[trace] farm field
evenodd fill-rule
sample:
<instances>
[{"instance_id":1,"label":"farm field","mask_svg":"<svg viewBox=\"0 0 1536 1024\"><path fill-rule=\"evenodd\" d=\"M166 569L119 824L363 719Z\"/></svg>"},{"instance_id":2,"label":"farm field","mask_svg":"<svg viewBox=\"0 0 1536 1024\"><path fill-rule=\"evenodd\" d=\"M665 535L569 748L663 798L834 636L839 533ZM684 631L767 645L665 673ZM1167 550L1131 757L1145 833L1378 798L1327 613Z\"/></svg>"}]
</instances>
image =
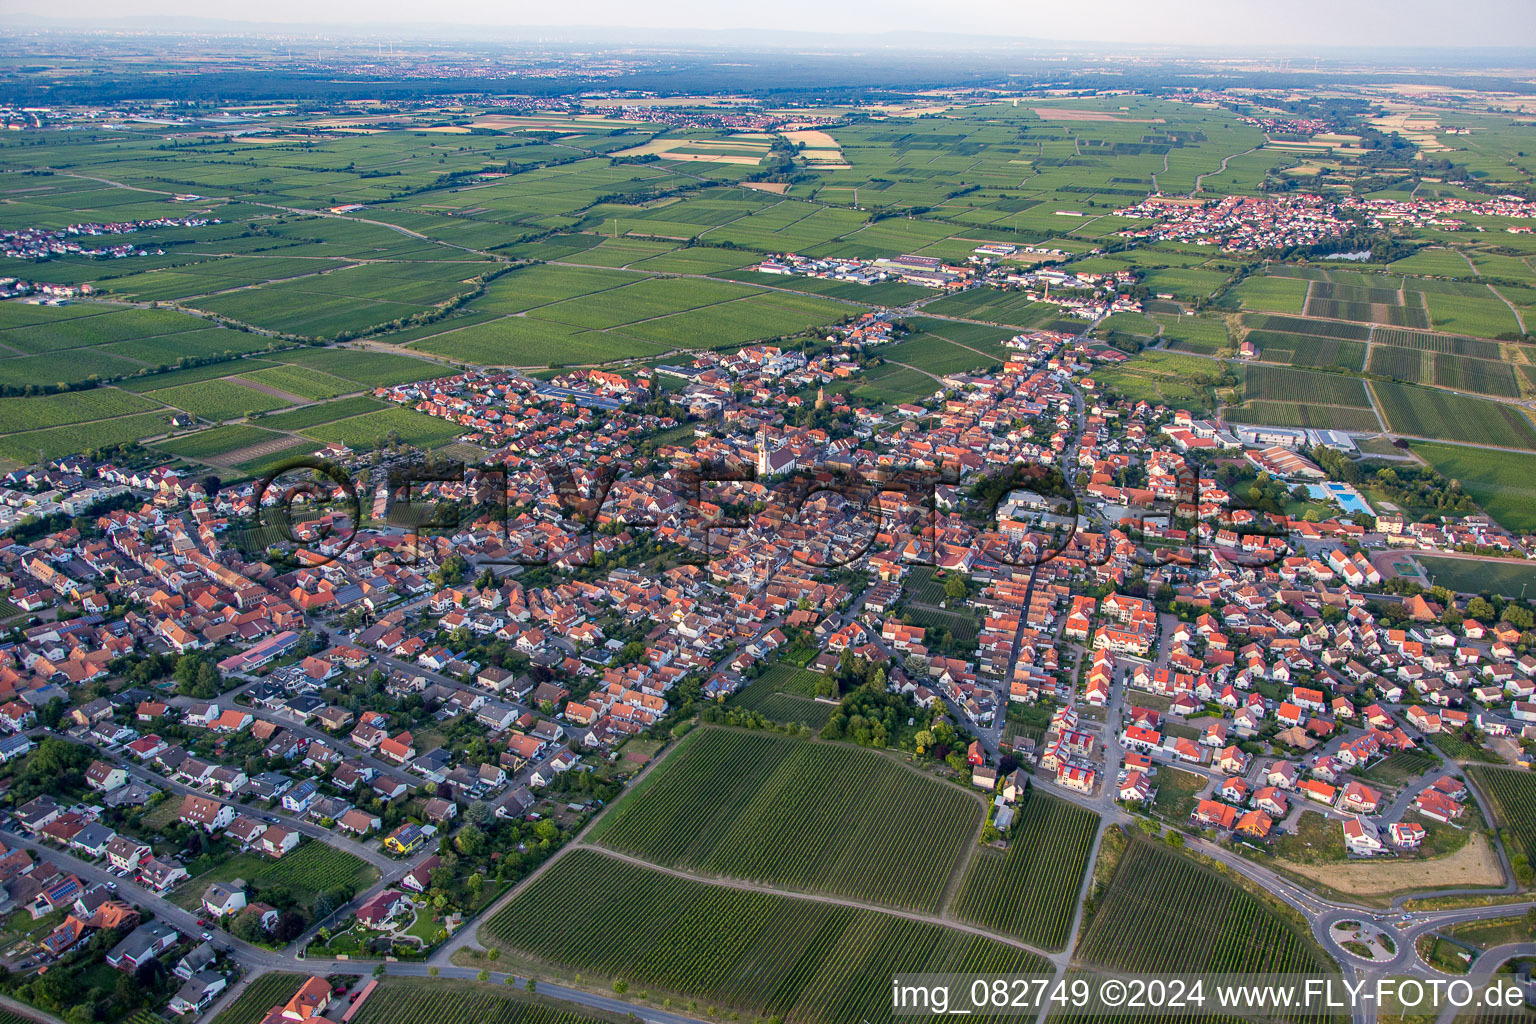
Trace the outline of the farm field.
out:
<instances>
[{"instance_id":1,"label":"farm field","mask_svg":"<svg viewBox=\"0 0 1536 1024\"><path fill-rule=\"evenodd\" d=\"M274 430L299 430L385 408L383 404L365 396L353 397L307 406L289 411L264 415L256 421L263 427Z\"/></svg>"},{"instance_id":2,"label":"farm field","mask_svg":"<svg viewBox=\"0 0 1536 1024\"><path fill-rule=\"evenodd\" d=\"M1074 953L1078 962L1112 970L1136 972L1171 972L1298 973L1325 970L1329 962L1308 936L1264 900L1183 853L1134 837L1125 851ZM1155 915L1164 925L1149 929L1149 915Z\"/></svg>"},{"instance_id":3,"label":"farm field","mask_svg":"<svg viewBox=\"0 0 1536 1024\"><path fill-rule=\"evenodd\" d=\"M815 699L816 685L824 678L821 674L779 663L731 697L729 705L760 712L774 721L784 723L799 722L818 730L829 720L836 705Z\"/></svg>"},{"instance_id":4,"label":"farm field","mask_svg":"<svg viewBox=\"0 0 1536 1024\"><path fill-rule=\"evenodd\" d=\"M1524 853L1528 860L1536 860L1536 777L1527 771L1480 765L1468 765L1466 769L1469 779L1492 801L1497 826L1508 831L1514 836L1516 851Z\"/></svg>"},{"instance_id":5,"label":"farm field","mask_svg":"<svg viewBox=\"0 0 1536 1024\"><path fill-rule=\"evenodd\" d=\"M1196 411L1205 411L1211 408L1212 400L1208 382L1214 381L1222 370L1222 364L1212 360L1160 350L1145 350L1132 359L1113 368L1095 373L1094 380L1108 390L1131 399Z\"/></svg>"},{"instance_id":6,"label":"farm field","mask_svg":"<svg viewBox=\"0 0 1536 1024\"><path fill-rule=\"evenodd\" d=\"M45 429L11 433L0 437L0 457L25 465L34 463L40 458L46 459L86 453L102 448L122 444L165 433L170 427L170 411L166 410L129 415Z\"/></svg>"},{"instance_id":7,"label":"farm field","mask_svg":"<svg viewBox=\"0 0 1536 1024\"><path fill-rule=\"evenodd\" d=\"M496 986L459 979L439 981L423 978L385 978L352 1019L358 1024L424 1024L428 1022L474 1021L478 1024L612 1024L614 1017L593 1012L589 1015L504 985Z\"/></svg>"},{"instance_id":8,"label":"farm field","mask_svg":"<svg viewBox=\"0 0 1536 1024\"><path fill-rule=\"evenodd\" d=\"M638 789L624 795L589 833L590 841L665 866L745 879L794 890L825 893L906 909L936 912L947 881L980 826L984 807L977 799L906 768L873 751L751 732L707 728L686 739ZM917 819L931 824L920 831L909 827ZM839 779L830 790L823 780Z\"/></svg>"},{"instance_id":9,"label":"farm field","mask_svg":"<svg viewBox=\"0 0 1536 1024\"><path fill-rule=\"evenodd\" d=\"M284 435L258 427L242 424L229 424L222 426L172 437L156 443L156 448L184 458L205 460L260 444L281 440Z\"/></svg>"},{"instance_id":10,"label":"farm field","mask_svg":"<svg viewBox=\"0 0 1536 1024\"><path fill-rule=\"evenodd\" d=\"M1022 801L1010 832L1008 850L980 849L972 856L952 910L958 919L981 925L1047 949L1060 949L1067 943L1099 816L1086 809L1031 788Z\"/></svg>"},{"instance_id":11,"label":"farm field","mask_svg":"<svg viewBox=\"0 0 1536 1024\"><path fill-rule=\"evenodd\" d=\"M1226 303L1240 309L1295 314L1300 314L1307 294L1307 282L1293 279L1261 276L1254 276L1245 279L1228 291L1225 297Z\"/></svg>"},{"instance_id":12,"label":"farm field","mask_svg":"<svg viewBox=\"0 0 1536 1024\"><path fill-rule=\"evenodd\" d=\"M1461 445L1436 444L1428 442L1411 442L1411 450L1448 479L1456 480L1500 525L1515 533L1536 532L1536 455L1489 451Z\"/></svg>"},{"instance_id":13,"label":"farm field","mask_svg":"<svg viewBox=\"0 0 1536 1024\"><path fill-rule=\"evenodd\" d=\"M147 392L147 396L170 406L184 410L203 420L217 420L241 418L257 413L288 407L291 402L233 380L210 380Z\"/></svg>"},{"instance_id":14,"label":"farm field","mask_svg":"<svg viewBox=\"0 0 1536 1024\"><path fill-rule=\"evenodd\" d=\"M560 859L481 926L481 942L606 984L615 980L755 1016L823 1024L851 1024L890 1020L890 976L898 971L1027 973L1044 969L1048 962L1027 950L932 923L851 907L678 878L621 861L593 850L575 849ZM573 903L568 896L574 889L604 893L604 898Z\"/></svg>"},{"instance_id":15,"label":"farm field","mask_svg":"<svg viewBox=\"0 0 1536 1024\"><path fill-rule=\"evenodd\" d=\"M610 332L588 330L526 316L507 316L495 320L436 335L411 344L411 348L448 358L480 365L542 367L604 362L631 357L660 355L665 349L657 345Z\"/></svg>"},{"instance_id":16,"label":"farm field","mask_svg":"<svg viewBox=\"0 0 1536 1024\"><path fill-rule=\"evenodd\" d=\"M268 972L254 979L242 993L213 1019L212 1024L258 1024L274 1006L283 1004L296 992L309 975L285 972Z\"/></svg>"},{"instance_id":17,"label":"farm field","mask_svg":"<svg viewBox=\"0 0 1536 1024\"><path fill-rule=\"evenodd\" d=\"M1536 431L1529 417L1511 405L1457 395L1435 389L1419 388L1377 381L1370 384L1388 426L1394 432L1419 437L1501 447L1536 449Z\"/></svg>"},{"instance_id":18,"label":"farm field","mask_svg":"<svg viewBox=\"0 0 1536 1024\"><path fill-rule=\"evenodd\" d=\"M0 434L57 426L151 411L162 408L158 402L113 388L98 388L90 390L45 396L0 399Z\"/></svg>"},{"instance_id":19,"label":"farm field","mask_svg":"<svg viewBox=\"0 0 1536 1024\"><path fill-rule=\"evenodd\" d=\"M309 839L276 860L262 854L252 852L236 855L209 871L182 884L171 896L172 901L183 907L195 907L210 883L241 878L259 889L265 886L284 886L308 909L318 894L341 887L349 887L354 892L361 892L379 876L377 869L354 855L318 840Z\"/></svg>"},{"instance_id":20,"label":"farm field","mask_svg":"<svg viewBox=\"0 0 1536 1024\"><path fill-rule=\"evenodd\" d=\"M408 409L393 407L305 428L300 431L304 436L323 442L336 442L357 450L372 450L395 439L401 444L423 447L435 447L457 438L464 431L456 424Z\"/></svg>"}]
</instances>

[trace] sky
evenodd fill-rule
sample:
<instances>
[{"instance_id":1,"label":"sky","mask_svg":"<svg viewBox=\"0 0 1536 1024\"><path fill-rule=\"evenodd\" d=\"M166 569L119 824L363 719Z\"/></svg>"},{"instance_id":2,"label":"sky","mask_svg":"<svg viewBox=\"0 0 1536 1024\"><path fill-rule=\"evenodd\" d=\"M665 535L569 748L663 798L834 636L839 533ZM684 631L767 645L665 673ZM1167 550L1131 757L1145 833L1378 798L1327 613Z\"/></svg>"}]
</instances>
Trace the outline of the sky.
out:
<instances>
[{"instance_id":1,"label":"sky","mask_svg":"<svg viewBox=\"0 0 1536 1024\"><path fill-rule=\"evenodd\" d=\"M872 4L833 0L777 0L755 4L716 0L586 0L571 4L532 3L527 0L454 0L453 4L403 0L264 0L259 4L211 4L204 0L54 0L36 12L88 26L90 19L175 16L324 26L424 23L464 26L467 35L492 25L530 29L536 26L717 30L787 29L857 34L874 31L937 32L1063 40L1257 47L1412 46L1419 47L1530 46L1536 38L1536 0L1219 0L1097 0L1091 3L1042 3L1036 0L882 0Z\"/></svg>"}]
</instances>

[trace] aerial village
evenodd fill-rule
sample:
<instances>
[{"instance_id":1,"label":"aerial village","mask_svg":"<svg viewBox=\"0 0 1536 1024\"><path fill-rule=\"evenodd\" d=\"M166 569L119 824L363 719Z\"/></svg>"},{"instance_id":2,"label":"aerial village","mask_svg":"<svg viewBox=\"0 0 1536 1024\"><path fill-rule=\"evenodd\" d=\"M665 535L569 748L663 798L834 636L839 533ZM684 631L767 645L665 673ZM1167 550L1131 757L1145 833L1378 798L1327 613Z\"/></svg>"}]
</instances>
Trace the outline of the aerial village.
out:
<instances>
[{"instance_id":1,"label":"aerial village","mask_svg":"<svg viewBox=\"0 0 1536 1024\"><path fill-rule=\"evenodd\" d=\"M1370 767L1441 735L1526 767L1536 743L1536 657L1520 653L1536 624L1527 603L1386 586L1379 562L1410 551L1532 550L1481 514L1411 520L1334 477L1354 446L1335 432L1221 426L1176 409L1102 395L1093 374L1124 354L1061 330L1021 331L993 370L941 375L920 402L859 402L849 392L903 323L886 310L849 322L811 351L766 343L641 370L567 370L547 379L482 370L376 389L373 396L450 422L483 458L449 467L392 446L363 456L335 443L313 452L358 482L356 502L303 492L288 535L275 540L267 514L283 491L180 472L145 450L57 460L3 479L0 578L24 621L0 647L1 914L40 924L2 953L13 974L96 957L138 979L151 959L170 968L151 979L176 1013L202 1013L237 975L233 947L423 957L574 833L694 716L747 728L792 728L742 701L785 663L815 674L824 735L889 747L993 796L990 841L1006 844L1017 798L1032 784L1089 804L1117 803L1165 826L1265 854L1274 842L1322 822L1354 857L1411 857L1468 817L1467 784L1436 756L1411 777L1368 781ZM783 272L918 279L956 288L994 271L896 259L856 265L780 258ZM270 1021L305 1021L328 996L306 984ZM1287 517L1272 500L1296 492L1331 504L1325 516ZM1089 281L1104 308L1118 281ZM860 725L889 710L894 731Z\"/></svg>"}]
</instances>

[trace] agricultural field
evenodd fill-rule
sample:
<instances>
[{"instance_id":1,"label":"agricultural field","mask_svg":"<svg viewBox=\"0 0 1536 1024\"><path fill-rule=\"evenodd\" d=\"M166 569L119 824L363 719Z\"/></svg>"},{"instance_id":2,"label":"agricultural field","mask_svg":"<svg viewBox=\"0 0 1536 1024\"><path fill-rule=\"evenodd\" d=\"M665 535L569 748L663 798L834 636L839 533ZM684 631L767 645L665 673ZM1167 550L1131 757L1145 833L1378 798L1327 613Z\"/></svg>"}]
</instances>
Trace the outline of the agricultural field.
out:
<instances>
[{"instance_id":1,"label":"agricultural field","mask_svg":"<svg viewBox=\"0 0 1536 1024\"><path fill-rule=\"evenodd\" d=\"M276 432L245 424L230 424L186 434L178 435L156 443L154 447L183 458L204 461L213 460L223 455L261 444L273 443L283 439L284 435Z\"/></svg>"},{"instance_id":2,"label":"agricultural field","mask_svg":"<svg viewBox=\"0 0 1536 1024\"><path fill-rule=\"evenodd\" d=\"M1376 381L1370 384L1388 426L1393 432L1416 437L1500 447L1536 449L1536 429L1527 415L1512 405L1462 396L1439 390Z\"/></svg>"},{"instance_id":3,"label":"agricultural field","mask_svg":"<svg viewBox=\"0 0 1536 1024\"><path fill-rule=\"evenodd\" d=\"M256 420L262 427L274 430L294 431L386 408L383 404L365 396L353 397L307 406L290 411L263 415Z\"/></svg>"},{"instance_id":4,"label":"agricultural field","mask_svg":"<svg viewBox=\"0 0 1536 1024\"><path fill-rule=\"evenodd\" d=\"M1502 451L1492 451L1461 445L1438 444L1427 442L1413 442L1410 449L1447 479L1455 480L1501 525L1515 533L1536 532L1536 456Z\"/></svg>"},{"instance_id":5,"label":"agricultural field","mask_svg":"<svg viewBox=\"0 0 1536 1024\"><path fill-rule=\"evenodd\" d=\"M1480 765L1468 765L1466 770L1470 779L1492 802L1497 826L1511 833L1515 839L1513 852L1523 853L1529 861L1536 862L1536 777L1527 771Z\"/></svg>"},{"instance_id":6,"label":"agricultural field","mask_svg":"<svg viewBox=\"0 0 1536 1024\"><path fill-rule=\"evenodd\" d=\"M309 348L280 354L282 361L294 365L320 371L335 377L354 382L366 388L391 386L444 375L446 369L440 364L395 353L339 348Z\"/></svg>"},{"instance_id":7,"label":"agricultural field","mask_svg":"<svg viewBox=\"0 0 1536 1024\"><path fill-rule=\"evenodd\" d=\"M1096 813L1031 788L1019 805L1006 852L988 848L976 851L968 865L953 908L955 917L1020 939L1041 948L1058 949L1067 945L1080 889L1098 822Z\"/></svg>"},{"instance_id":8,"label":"agricultural field","mask_svg":"<svg viewBox=\"0 0 1536 1024\"><path fill-rule=\"evenodd\" d=\"M212 1019L212 1024L258 1024L274 1006L283 1004L296 993L309 975L299 973L279 972L269 972L256 977L237 998Z\"/></svg>"},{"instance_id":9,"label":"agricultural field","mask_svg":"<svg viewBox=\"0 0 1536 1024\"><path fill-rule=\"evenodd\" d=\"M864 909L679 878L578 847L566 854L482 925L480 941L566 974L577 972L606 986L612 980L760 1018L771 1016L814 1024L853 1024L890 1020L890 977L897 971L1030 973L1048 968L1044 958L1020 948L932 923ZM571 901L573 891L601 894L603 898Z\"/></svg>"},{"instance_id":10,"label":"agricultural field","mask_svg":"<svg viewBox=\"0 0 1536 1024\"><path fill-rule=\"evenodd\" d=\"M1201 412L1210 410L1213 402L1211 386L1223 371L1224 364L1214 360L1159 350L1145 350L1129 361L1110 369L1094 372L1094 381L1104 389L1134 401L1138 400Z\"/></svg>"},{"instance_id":11,"label":"agricultural field","mask_svg":"<svg viewBox=\"0 0 1536 1024\"><path fill-rule=\"evenodd\" d=\"M46 396L0 399L0 434L58 426L146 412L162 408L158 402L128 392L110 388L99 388L89 390Z\"/></svg>"},{"instance_id":12,"label":"agricultural field","mask_svg":"<svg viewBox=\"0 0 1536 1024\"><path fill-rule=\"evenodd\" d=\"M269 330L306 337L329 338L366 332L422 313L455 296L471 294L478 286L475 281L493 265L485 263L456 263L441 260L353 265L316 275L292 279L190 301L188 306Z\"/></svg>"},{"instance_id":13,"label":"agricultural field","mask_svg":"<svg viewBox=\"0 0 1536 1024\"><path fill-rule=\"evenodd\" d=\"M1114 971L1163 972L1300 973L1326 970L1329 962L1304 930L1268 902L1184 853L1134 837L1118 864L1075 951L1075 961ZM1148 927L1151 916L1161 922L1158 927Z\"/></svg>"},{"instance_id":14,"label":"agricultural field","mask_svg":"<svg viewBox=\"0 0 1536 1024\"><path fill-rule=\"evenodd\" d=\"M396 440L399 444L428 448L448 443L465 431L456 424L408 409L393 407L305 428L299 432L317 441L341 443L355 450L374 450Z\"/></svg>"},{"instance_id":15,"label":"agricultural field","mask_svg":"<svg viewBox=\"0 0 1536 1024\"><path fill-rule=\"evenodd\" d=\"M1248 365L1244 371L1244 397L1250 401L1301 401L1323 405L1368 408L1370 401L1361 380L1337 374L1328 374L1266 366Z\"/></svg>"},{"instance_id":16,"label":"agricultural field","mask_svg":"<svg viewBox=\"0 0 1536 1024\"><path fill-rule=\"evenodd\" d=\"M353 1019L358 1024L422 1024L428 1022L474 1021L478 1024L613 1024L608 1015L577 1013L560 1004L547 1001L518 989L457 979L451 982L397 977L383 979Z\"/></svg>"},{"instance_id":17,"label":"agricultural field","mask_svg":"<svg viewBox=\"0 0 1536 1024\"><path fill-rule=\"evenodd\" d=\"M979 800L867 750L752 732L708 728L687 738L639 788L623 796L589 834L591 841L663 866L749 880L786 889L826 893L899 908L936 912L947 881L980 827L984 810ZM914 820L929 823L922 829L910 828Z\"/></svg>"},{"instance_id":18,"label":"agricultural field","mask_svg":"<svg viewBox=\"0 0 1536 1024\"><path fill-rule=\"evenodd\" d=\"M1224 297L1224 304L1240 309L1293 314L1301 314L1307 295L1307 282L1288 278L1260 276L1254 276L1245 279L1230 289Z\"/></svg>"},{"instance_id":19,"label":"agricultural field","mask_svg":"<svg viewBox=\"0 0 1536 1024\"><path fill-rule=\"evenodd\" d=\"M312 839L303 842L278 860L253 852L235 855L211 870L184 883L172 893L172 901L183 907L195 907L209 884L241 878L259 889L266 886L281 886L288 890L308 909L319 894L344 886L360 893L378 878L378 870L358 857L319 840Z\"/></svg>"},{"instance_id":20,"label":"agricultural field","mask_svg":"<svg viewBox=\"0 0 1536 1024\"><path fill-rule=\"evenodd\" d=\"M1366 344L1358 341L1266 330L1250 330L1245 339L1256 347L1259 358L1265 361L1305 367L1335 367L1359 372L1364 368ZM1373 361L1373 373L1375 360L1385 349L1377 349Z\"/></svg>"},{"instance_id":21,"label":"agricultural field","mask_svg":"<svg viewBox=\"0 0 1536 1024\"><path fill-rule=\"evenodd\" d=\"M85 454L104 448L136 441L166 433L170 426L170 410L130 415L51 428L12 433L0 437L0 457L24 465L32 464L41 459L50 459L68 455Z\"/></svg>"},{"instance_id":22,"label":"agricultural field","mask_svg":"<svg viewBox=\"0 0 1536 1024\"><path fill-rule=\"evenodd\" d=\"M288 407L294 403L232 379L215 379L147 392L147 396L168 405L185 411L200 419L209 421L242 418L254 414Z\"/></svg>"},{"instance_id":23,"label":"agricultural field","mask_svg":"<svg viewBox=\"0 0 1536 1024\"><path fill-rule=\"evenodd\" d=\"M730 706L756 711L779 723L802 723L818 730L826 724L835 708L834 704L815 700L817 684L824 678L821 674L781 663L774 666L730 698Z\"/></svg>"},{"instance_id":24,"label":"agricultural field","mask_svg":"<svg viewBox=\"0 0 1536 1024\"><path fill-rule=\"evenodd\" d=\"M606 362L627 358L661 355L666 349L650 342L623 337L616 333L584 329L527 316L511 315L439 334L411 343L410 347L446 358L484 366L548 367Z\"/></svg>"},{"instance_id":25,"label":"agricultural field","mask_svg":"<svg viewBox=\"0 0 1536 1024\"><path fill-rule=\"evenodd\" d=\"M1151 317L1162 329L1161 334L1170 350L1192 352L1205 355L1214 355L1230 346L1227 326L1221 319L1204 316L1189 316L1160 314Z\"/></svg>"}]
</instances>

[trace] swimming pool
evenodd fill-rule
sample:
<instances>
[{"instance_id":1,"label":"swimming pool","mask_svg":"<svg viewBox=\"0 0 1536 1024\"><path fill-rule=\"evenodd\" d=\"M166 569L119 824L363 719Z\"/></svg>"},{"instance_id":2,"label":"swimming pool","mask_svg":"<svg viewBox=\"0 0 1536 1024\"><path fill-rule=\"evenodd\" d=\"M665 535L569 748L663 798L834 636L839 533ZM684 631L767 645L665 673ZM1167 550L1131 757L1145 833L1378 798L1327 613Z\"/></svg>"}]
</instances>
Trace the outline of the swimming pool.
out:
<instances>
[{"instance_id":1,"label":"swimming pool","mask_svg":"<svg viewBox=\"0 0 1536 1024\"><path fill-rule=\"evenodd\" d=\"M1315 499L1335 501L1347 513L1363 513L1374 516L1374 511L1361 494L1349 484L1338 481L1326 481L1321 484L1308 485L1309 496Z\"/></svg>"}]
</instances>

